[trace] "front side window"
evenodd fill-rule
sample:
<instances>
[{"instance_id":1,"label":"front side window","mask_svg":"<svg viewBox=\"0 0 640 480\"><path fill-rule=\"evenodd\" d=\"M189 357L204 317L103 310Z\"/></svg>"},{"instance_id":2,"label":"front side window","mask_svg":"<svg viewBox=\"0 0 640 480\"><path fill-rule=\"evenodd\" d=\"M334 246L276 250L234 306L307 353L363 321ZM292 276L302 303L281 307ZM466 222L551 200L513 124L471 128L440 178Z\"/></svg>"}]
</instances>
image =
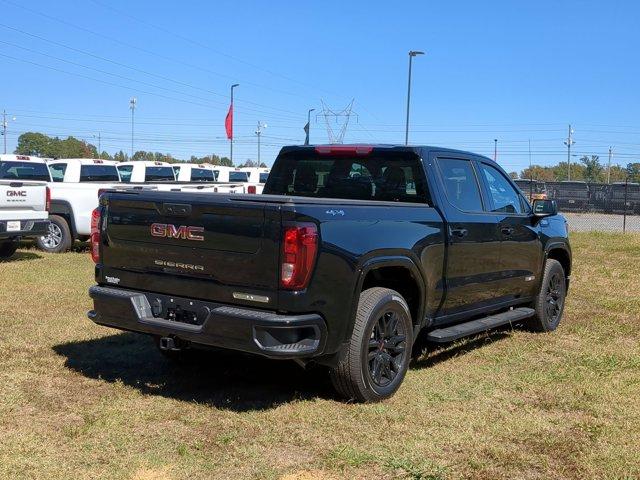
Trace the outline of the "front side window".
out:
<instances>
[{"instance_id":1,"label":"front side window","mask_svg":"<svg viewBox=\"0 0 640 480\"><path fill-rule=\"evenodd\" d=\"M67 168L67 164L63 163L53 164L49 165L49 169L53 182L63 182L65 174Z\"/></svg>"},{"instance_id":2,"label":"front side window","mask_svg":"<svg viewBox=\"0 0 640 480\"><path fill-rule=\"evenodd\" d=\"M473 166L469 160L445 158L439 158L437 161L442 177L447 197L450 203L457 208L463 211L474 212L482 211L482 205L480 192Z\"/></svg>"},{"instance_id":3,"label":"front side window","mask_svg":"<svg viewBox=\"0 0 640 480\"><path fill-rule=\"evenodd\" d=\"M102 165L96 164L94 165L82 165L80 169L80 182L119 182L120 180L117 168L113 165Z\"/></svg>"},{"instance_id":4,"label":"front side window","mask_svg":"<svg viewBox=\"0 0 640 480\"><path fill-rule=\"evenodd\" d=\"M0 179L7 180L43 181L47 182L51 181L50 174L46 164L42 163L34 163L27 161L7 162L0 161Z\"/></svg>"},{"instance_id":5,"label":"front side window","mask_svg":"<svg viewBox=\"0 0 640 480\"><path fill-rule=\"evenodd\" d=\"M133 169L133 165L123 165L117 167L119 173L122 181L125 182L130 182Z\"/></svg>"},{"instance_id":6,"label":"front side window","mask_svg":"<svg viewBox=\"0 0 640 480\"><path fill-rule=\"evenodd\" d=\"M491 206L491 211L495 212L510 213L523 213L523 207L520 196L507 179L497 168L481 162L480 166L490 198Z\"/></svg>"},{"instance_id":7,"label":"front side window","mask_svg":"<svg viewBox=\"0 0 640 480\"><path fill-rule=\"evenodd\" d=\"M260 173L259 178L259 183L266 183L267 179L268 179L269 173Z\"/></svg>"}]
</instances>

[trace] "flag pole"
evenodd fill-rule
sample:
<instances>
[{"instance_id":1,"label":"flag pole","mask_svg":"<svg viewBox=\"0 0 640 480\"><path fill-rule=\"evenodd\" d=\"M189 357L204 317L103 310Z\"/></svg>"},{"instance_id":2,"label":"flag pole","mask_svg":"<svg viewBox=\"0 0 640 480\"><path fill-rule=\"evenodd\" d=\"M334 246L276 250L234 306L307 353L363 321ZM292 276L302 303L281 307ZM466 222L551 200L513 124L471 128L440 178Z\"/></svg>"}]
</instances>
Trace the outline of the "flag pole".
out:
<instances>
[{"instance_id":1,"label":"flag pole","mask_svg":"<svg viewBox=\"0 0 640 480\"><path fill-rule=\"evenodd\" d=\"M234 84L231 86L230 105L230 116L231 114L230 121L230 160L233 167L233 161L233 112L234 92L234 88L240 85L238 84Z\"/></svg>"}]
</instances>

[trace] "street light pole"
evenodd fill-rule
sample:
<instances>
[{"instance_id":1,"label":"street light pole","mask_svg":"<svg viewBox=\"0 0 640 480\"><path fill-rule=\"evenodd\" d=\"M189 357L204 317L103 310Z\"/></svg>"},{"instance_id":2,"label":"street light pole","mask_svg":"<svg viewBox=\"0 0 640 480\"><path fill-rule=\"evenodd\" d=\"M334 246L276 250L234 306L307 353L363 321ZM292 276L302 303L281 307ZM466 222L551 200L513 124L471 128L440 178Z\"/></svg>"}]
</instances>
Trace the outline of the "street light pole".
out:
<instances>
[{"instance_id":1,"label":"street light pole","mask_svg":"<svg viewBox=\"0 0 640 480\"><path fill-rule=\"evenodd\" d=\"M130 100L131 118L131 160L133 160L134 152L134 114L137 102L137 101L136 97L132 97Z\"/></svg>"},{"instance_id":2,"label":"street light pole","mask_svg":"<svg viewBox=\"0 0 640 480\"><path fill-rule=\"evenodd\" d=\"M308 110L308 120L306 125L306 129L305 145L309 145L310 141L310 113L316 110L313 108Z\"/></svg>"},{"instance_id":3,"label":"street light pole","mask_svg":"<svg viewBox=\"0 0 640 480\"><path fill-rule=\"evenodd\" d=\"M408 82L407 98L406 115L405 142L405 145L408 145L409 126L410 110L411 81L412 71L412 60L415 56L425 54L421 51L409 51L409 59Z\"/></svg>"},{"instance_id":4,"label":"street light pole","mask_svg":"<svg viewBox=\"0 0 640 480\"><path fill-rule=\"evenodd\" d=\"M230 93L230 99L232 112L231 119L231 128L230 149L230 159L232 166L233 164L233 115L234 117L233 112L234 106L233 108L234 98L234 88L240 85L238 84L234 84L231 86Z\"/></svg>"}]
</instances>

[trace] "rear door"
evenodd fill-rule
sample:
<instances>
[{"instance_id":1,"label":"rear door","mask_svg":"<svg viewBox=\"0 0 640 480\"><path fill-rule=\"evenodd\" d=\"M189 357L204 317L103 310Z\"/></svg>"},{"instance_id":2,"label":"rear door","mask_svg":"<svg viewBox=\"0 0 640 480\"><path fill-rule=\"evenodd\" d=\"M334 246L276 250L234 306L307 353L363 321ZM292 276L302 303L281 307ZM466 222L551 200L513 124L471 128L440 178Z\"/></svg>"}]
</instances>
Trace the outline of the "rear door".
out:
<instances>
[{"instance_id":1,"label":"rear door","mask_svg":"<svg viewBox=\"0 0 640 480\"><path fill-rule=\"evenodd\" d=\"M448 245L445 280L446 284L446 295L441 311L442 315L450 316L489 306L499 301L497 290L500 280L500 237L497 229L498 217L485 209L473 158L447 152L442 154L435 154L435 163L443 200L442 205L447 223L447 239Z\"/></svg>"},{"instance_id":2,"label":"rear door","mask_svg":"<svg viewBox=\"0 0 640 480\"><path fill-rule=\"evenodd\" d=\"M492 161L480 160L477 163L480 178L484 187L486 199L485 203L487 210L498 216L498 227L501 245L500 250L500 279L499 291L502 298L507 301L525 297L533 296L542 262L542 247L537 228L532 221L530 207L521 194L502 171L495 166Z\"/></svg>"},{"instance_id":3,"label":"rear door","mask_svg":"<svg viewBox=\"0 0 640 480\"><path fill-rule=\"evenodd\" d=\"M29 220L46 218L48 215L46 212L46 185L31 184L19 181L14 182L0 181L0 219L5 220Z\"/></svg>"},{"instance_id":4,"label":"rear door","mask_svg":"<svg viewBox=\"0 0 640 480\"><path fill-rule=\"evenodd\" d=\"M106 242L103 246L104 282L127 288L145 290L192 298L229 303L243 303L242 295L258 295L261 301L250 301L248 305L274 308L278 278L280 226L280 210L264 202L243 200L231 195L212 194L208 195L166 192L146 192L141 194L112 193L108 195L106 234Z\"/></svg>"}]
</instances>

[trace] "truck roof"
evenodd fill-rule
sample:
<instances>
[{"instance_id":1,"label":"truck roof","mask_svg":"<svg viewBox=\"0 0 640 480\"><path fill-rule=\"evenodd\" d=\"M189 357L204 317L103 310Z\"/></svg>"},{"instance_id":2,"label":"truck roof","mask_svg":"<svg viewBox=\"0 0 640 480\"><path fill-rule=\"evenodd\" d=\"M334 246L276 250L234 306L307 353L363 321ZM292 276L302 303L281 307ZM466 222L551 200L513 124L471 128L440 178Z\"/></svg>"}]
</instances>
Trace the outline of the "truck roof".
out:
<instances>
[{"instance_id":1,"label":"truck roof","mask_svg":"<svg viewBox=\"0 0 640 480\"><path fill-rule=\"evenodd\" d=\"M300 145L284 146L279 153L286 153L300 151L312 151L329 154L334 153L350 153L351 151L356 155L363 155L373 151L384 151L407 152L415 153L421 156L424 156L432 151L444 152L454 154L461 154L484 158L484 159L493 161L492 159L476 153L462 150L435 146L421 145L378 144L318 144L314 145Z\"/></svg>"},{"instance_id":2,"label":"truck roof","mask_svg":"<svg viewBox=\"0 0 640 480\"><path fill-rule=\"evenodd\" d=\"M172 164L167 162L155 161L129 161L125 162L115 162L119 165L134 165L155 166L170 166L174 164Z\"/></svg>"},{"instance_id":3,"label":"truck roof","mask_svg":"<svg viewBox=\"0 0 640 480\"><path fill-rule=\"evenodd\" d=\"M47 162L48 164L69 163L76 163L82 165L104 164L105 165L115 165L119 163L119 162L111 160L100 159L84 158L69 158L65 159L60 159L52 160Z\"/></svg>"},{"instance_id":4,"label":"truck roof","mask_svg":"<svg viewBox=\"0 0 640 480\"><path fill-rule=\"evenodd\" d=\"M35 163L46 163L46 159L40 157L34 156L25 155L11 154L0 154L0 161L31 161Z\"/></svg>"}]
</instances>

